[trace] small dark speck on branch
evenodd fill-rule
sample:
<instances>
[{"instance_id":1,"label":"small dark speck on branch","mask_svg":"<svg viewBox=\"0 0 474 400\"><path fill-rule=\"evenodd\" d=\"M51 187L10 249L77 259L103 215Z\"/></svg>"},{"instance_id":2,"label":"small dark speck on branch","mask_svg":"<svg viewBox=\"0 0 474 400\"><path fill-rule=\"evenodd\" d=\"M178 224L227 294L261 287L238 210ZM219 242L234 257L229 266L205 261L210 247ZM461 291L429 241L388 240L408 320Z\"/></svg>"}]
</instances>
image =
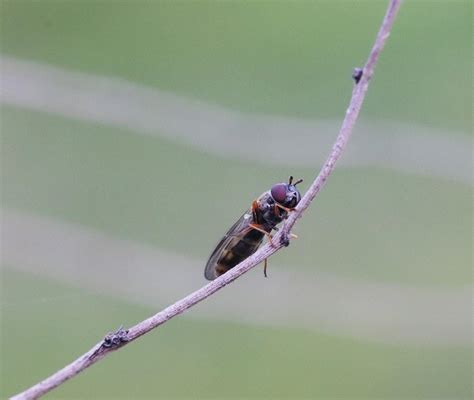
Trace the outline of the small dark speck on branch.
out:
<instances>
[{"instance_id":1,"label":"small dark speck on branch","mask_svg":"<svg viewBox=\"0 0 474 400\"><path fill-rule=\"evenodd\" d=\"M363 74L363 70L360 68L354 68L352 75L352 77L354 80L357 85L361 79Z\"/></svg>"}]
</instances>

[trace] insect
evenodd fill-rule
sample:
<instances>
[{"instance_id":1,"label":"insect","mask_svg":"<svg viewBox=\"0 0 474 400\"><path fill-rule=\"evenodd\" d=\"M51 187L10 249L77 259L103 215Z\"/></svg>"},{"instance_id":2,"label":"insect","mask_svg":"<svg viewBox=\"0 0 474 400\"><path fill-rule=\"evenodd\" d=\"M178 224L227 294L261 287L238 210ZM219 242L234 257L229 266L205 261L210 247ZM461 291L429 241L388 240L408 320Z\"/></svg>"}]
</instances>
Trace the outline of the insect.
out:
<instances>
[{"instance_id":1,"label":"insect","mask_svg":"<svg viewBox=\"0 0 474 400\"><path fill-rule=\"evenodd\" d=\"M277 183L269 190L260 195L257 199L253 201L251 208L245 212L229 230L221 240L212 253L206 265L204 273L205 278L209 280L213 280L226 272L254 253L261 244L266 235L271 242L271 233L273 229L277 230L277 225L288 217L288 213L295 208L301 199L301 195L296 186L304 180L301 179L293 183L293 177L290 176L288 183ZM264 274L266 278L267 261L265 259Z\"/></svg>"}]
</instances>

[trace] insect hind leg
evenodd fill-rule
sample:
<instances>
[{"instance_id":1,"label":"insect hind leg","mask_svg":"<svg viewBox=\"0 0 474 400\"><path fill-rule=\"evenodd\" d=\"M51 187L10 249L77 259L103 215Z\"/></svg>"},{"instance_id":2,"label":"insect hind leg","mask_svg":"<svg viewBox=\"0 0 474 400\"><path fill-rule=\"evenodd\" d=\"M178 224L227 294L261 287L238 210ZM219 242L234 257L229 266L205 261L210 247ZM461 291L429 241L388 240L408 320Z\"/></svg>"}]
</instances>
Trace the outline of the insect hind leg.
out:
<instances>
[{"instance_id":1,"label":"insect hind leg","mask_svg":"<svg viewBox=\"0 0 474 400\"><path fill-rule=\"evenodd\" d=\"M276 247L276 246L272 240L273 238L271 234L263 229L259 226L255 224L249 224L250 227L265 234L267 237L272 247ZM268 261L266 257L264 260L264 277L267 278L267 273Z\"/></svg>"}]
</instances>

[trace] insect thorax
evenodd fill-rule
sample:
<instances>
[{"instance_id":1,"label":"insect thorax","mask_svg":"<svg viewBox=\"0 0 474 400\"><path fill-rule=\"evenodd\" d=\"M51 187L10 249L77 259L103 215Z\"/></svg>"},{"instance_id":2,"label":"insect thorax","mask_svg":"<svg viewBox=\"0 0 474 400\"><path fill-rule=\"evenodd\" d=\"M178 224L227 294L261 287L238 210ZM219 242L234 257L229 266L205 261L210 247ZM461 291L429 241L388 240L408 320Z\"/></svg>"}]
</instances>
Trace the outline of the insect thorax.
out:
<instances>
[{"instance_id":1,"label":"insect thorax","mask_svg":"<svg viewBox=\"0 0 474 400\"><path fill-rule=\"evenodd\" d=\"M275 213L275 201L269 192L265 192L258 200L259 208L259 212L261 220L260 222L263 226L266 231L270 232L274 228L287 217L287 212L279 207Z\"/></svg>"}]
</instances>

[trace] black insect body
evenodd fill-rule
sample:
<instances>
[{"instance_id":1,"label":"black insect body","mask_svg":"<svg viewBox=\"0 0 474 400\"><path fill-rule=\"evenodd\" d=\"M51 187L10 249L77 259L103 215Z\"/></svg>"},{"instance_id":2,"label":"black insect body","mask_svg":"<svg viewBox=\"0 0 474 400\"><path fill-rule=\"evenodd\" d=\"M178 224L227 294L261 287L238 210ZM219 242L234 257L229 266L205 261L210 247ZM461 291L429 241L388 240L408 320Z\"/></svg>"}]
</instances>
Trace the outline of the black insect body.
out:
<instances>
[{"instance_id":1,"label":"black insect body","mask_svg":"<svg viewBox=\"0 0 474 400\"><path fill-rule=\"evenodd\" d=\"M276 227L280 223L288 217L288 213L298 204L301 198L300 193L296 187L302 180L293 183L293 177L290 177L289 182L275 184L270 190L265 192L254 201L251 208L242 215L236 223L232 226L213 251L206 265L204 273L206 279L213 280L226 272L254 253L262 243L264 237L267 236L271 239L271 233Z\"/></svg>"}]
</instances>

